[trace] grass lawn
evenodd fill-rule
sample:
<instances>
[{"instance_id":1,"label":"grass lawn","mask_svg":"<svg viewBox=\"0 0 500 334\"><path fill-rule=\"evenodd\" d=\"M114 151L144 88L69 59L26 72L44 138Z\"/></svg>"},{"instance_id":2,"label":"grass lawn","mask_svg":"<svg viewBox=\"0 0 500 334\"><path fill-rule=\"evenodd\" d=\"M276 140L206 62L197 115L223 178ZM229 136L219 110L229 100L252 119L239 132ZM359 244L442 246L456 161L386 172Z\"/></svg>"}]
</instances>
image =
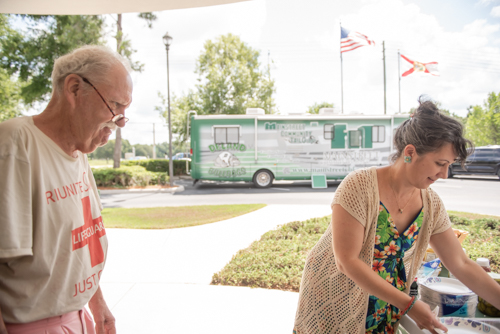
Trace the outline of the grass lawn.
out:
<instances>
[{"instance_id":1,"label":"grass lawn","mask_svg":"<svg viewBox=\"0 0 500 334\"><path fill-rule=\"evenodd\" d=\"M266 206L265 204L244 204L240 205L218 205L196 206L170 207L142 208L107 208L102 211L102 217L105 224L106 228L152 229L162 229L186 227L207 224L236 217L262 208Z\"/></svg>"},{"instance_id":2,"label":"grass lawn","mask_svg":"<svg viewBox=\"0 0 500 334\"><path fill-rule=\"evenodd\" d=\"M281 226L276 230L270 231L263 235L260 240L253 243L247 248L239 251L221 271L213 275L211 284L218 285L227 285L256 287L294 291L298 292L305 260L308 252L315 245L326 230L330 221L330 215L326 217L292 222ZM485 257L490 259L492 271L500 272L500 217L456 212L449 211L450 217L454 228L470 232L462 245L467 251L470 258L474 260L478 257Z\"/></svg>"},{"instance_id":3,"label":"grass lawn","mask_svg":"<svg viewBox=\"0 0 500 334\"><path fill-rule=\"evenodd\" d=\"M474 220L475 219L480 219L484 218L491 219L500 219L500 216L488 215L484 215L480 214L463 212L455 211L447 211L450 216L455 216L470 219Z\"/></svg>"},{"instance_id":4,"label":"grass lawn","mask_svg":"<svg viewBox=\"0 0 500 334\"><path fill-rule=\"evenodd\" d=\"M105 159L101 160L97 159L89 159L89 165L92 167L101 166L105 166L112 167L113 165L113 160L111 159L110 158L107 162Z\"/></svg>"}]
</instances>

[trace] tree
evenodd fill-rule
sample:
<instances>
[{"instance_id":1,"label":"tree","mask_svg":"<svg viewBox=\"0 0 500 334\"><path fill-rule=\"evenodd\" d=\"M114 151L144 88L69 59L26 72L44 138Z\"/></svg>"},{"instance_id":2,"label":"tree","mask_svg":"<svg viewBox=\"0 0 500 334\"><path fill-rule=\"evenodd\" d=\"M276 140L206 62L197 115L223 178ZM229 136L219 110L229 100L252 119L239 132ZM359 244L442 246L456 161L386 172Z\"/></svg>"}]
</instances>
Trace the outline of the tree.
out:
<instances>
[{"instance_id":1,"label":"tree","mask_svg":"<svg viewBox=\"0 0 500 334\"><path fill-rule=\"evenodd\" d=\"M162 159L168 155L169 147L168 142L164 142L156 145L156 157Z\"/></svg>"},{"instance_id":2,"label":"tree","mask_svg":"<svg viewBox=\"0 0 500 334\"><path fill-rule=\"evenodd\" d=\"M203 114L202 110L201 101L196 93L189 91L187 95L179 97L173 95L171 102L171 109L172 131L175 138L173 141L173 145L187 141L187 113L191 110L195 110L199 114ZM155 110L159 111L161 116L163 116L168 123L168 102L166 97L159 92L158 95L161 100L161 106L156 106Z\"/></svg>"},{"instance_id":3,"label":"tree","mask_svg":"<svg viewBox=\"0 0 500 334\"><path fill-rule=\"evenodd\" d=\"M173 96L171 105L172 121L172 132L178 135L176 141L183 142L187 140L186 135L187 112L194 109L199 114L245 114L246 108L259 107L270 113L275 106L272 96L275 90L274 83L266 73L260 69L259 57L260 53L246 44L237 36L229 34L218 37L215 41L209 40L205 42L204 48L197 61L195 72L198 76L198 83L194 91L190 90L187 95L179 97ZM160 93L158 94L162 100L161 105L155 108L164 118L168 120L168 106L165 97Z\"/></svg>"},{"instance_id":4,"label":"tree","mask_svg":"<svg viewBox=\"0 0 500 334\"><path fill-rule=\"evenodd\" d=\"M152 158L152 145L142 144L134 144L133 147L135 147L135 152L136 156L145 156L149 158Z\"/></svg>"},{"instance_id":5,"label":"tree","mask_svg":"<svg viewBox=\"0 0 500 334\"><path fill-rule=\"evenodd\" d=\"M132 61L132 56L137 50L132 49L130 40L126 39L127 38L123 35L122 26L122 14L117 14L116 24L117 30L115 37L117 44L117 52L129 60L132 70L142 72L144 65L139 62ZM120 168L120 158L122 155L121 148L122 146L121 129L117 127L116 134L116 138L113 159L114 160L113 165L114 168ZM149 28L152 28L152 22L158 18L151 12L145 12L138 15L138 16L146 21Z\"/></svg>"},{"instance_id":6,"label":"tree","mask_svg":"<svg viewBox=\"0 0 500 334\"><path fill-rule=\"evenodd\" d=\"M465 117L461 117L458 115L449 111L448 109L444 109L442 106L442 103L438 101L439 102L435 102L436 106L438 107L439 111L448 116L454 118L460 122L460 123L465 124L466 120L465 121Z\"/></svg>"},{"instance_id":7,"label":"tree","mask_svg":"<svg viewBox=\"0 0 500 334\"><path fill-rule=\"evenodd\" d=\"M113 159L114 150L115 144L115 140L113 139L114 140L109 140L104 146L100 147L99 147L93 152L89 154L88 153L89 158L94 159ZM129 141L125 139L123 140L122 141L122 147L121 151L122 153L122 157L120 158L124 158L124 154L128 152L132 152L132 146L129 142Z\"/></svg>"},{"instance_id":8,"label":"tree","mask_svg":"<svg viewBox=\"0 0 500 334\"><path fill-rule=\"evenodd\" d=\"M484 102L483 107L478 105L469 107L466 122L466 137L472 141L477 146L482 146L491 144L496 145L500 144L500 91L497 95L492 91Z\"/></svg>"},{"instance_id":9,"label":"tree","mask_svg":"<svg viewBox=\"0 0 500 334\"><path fill-rule=\"evenodd\" d=\"M103 21L100 16L86 15L78 15L70 16L66 15L48 16L26 15L18 15L28 27L25 33L10 28L9 19L14 17L2 15L8 26L8 32L0 36L0 67L4 69L9 76L18 78L20 84L20 96L26 105L31 106L36 102L42 102L47 100L52 90L50 78L55 60L59 57L82 45L91 44L102 44L102 31Z\"/></svg>"},{"instance_id":10,"label":"tree","mask_svg":"<svg viewBox=\"0 0 500 334\"><path fill-rule=\"evenodd\" d=\"M447 109L442 108L442 103L438 101L434 101L434 103L437 107L440 112L450 117L454 118L460 122L460 123L465 124L466 120L464 117L460 117L460 116L456 114L451 112ZM418 108L412 107L409 112L409 114L413 114L416 110Z\"/></svg>"},{"instance_id":11,"label":"tree","mask_svg":"<svg viewBox=\"0 0 500 334\"><path fill-rule=\"evenodd\" d=\"M333 103L323 102L321 103L316 103L311 106L309 106L307 112L311 114L319 114L319 110L322 108L334 108L334 104Z\"/></svg>"},{"instance_id":12,"label":"tree","mask_svg":"<svg viewBox=\"0 0 500 334\"><path fill-rule=\"evenodd\" d=\"M265 79L265 74L260 69L260 64L258 60L260 54L245 43L237 36L229 34L218 37L213 43L210 39L204 44L204 50L200 56L195 71L199 76L200 84L196 86L201 100L204 113L215 114L244 114L247 107L259 107L267 110L273 106L272 94L274 90L274 82Z\"/></svg>"},{"instance_id":13,"label":"tree","mask_svg":"<svg viewBox=\"0 0 500 334\"><path fill-rule=\"evenodd\" d=\"M4 69L0 67L0 122L21 115L21 98L20 94L21 90L21 83L12 76ZM10 28L8 21L8 17L4 14L0 14L0 44L5 40L6 36L13 36L18 35L16 31Z\"/></svg>"},{"instance_id":14,"label":"tree","mask_svg":"<svg viewBox=\"0 0 500 334\"><path fill-rule=\"evenodd\" d=\"M0 123L8 119L16 117L21 115L21 98L20 93L21 89L20 82L12 80L11 76L3 69L0 68Z\"/></svg>"}]
</instances>

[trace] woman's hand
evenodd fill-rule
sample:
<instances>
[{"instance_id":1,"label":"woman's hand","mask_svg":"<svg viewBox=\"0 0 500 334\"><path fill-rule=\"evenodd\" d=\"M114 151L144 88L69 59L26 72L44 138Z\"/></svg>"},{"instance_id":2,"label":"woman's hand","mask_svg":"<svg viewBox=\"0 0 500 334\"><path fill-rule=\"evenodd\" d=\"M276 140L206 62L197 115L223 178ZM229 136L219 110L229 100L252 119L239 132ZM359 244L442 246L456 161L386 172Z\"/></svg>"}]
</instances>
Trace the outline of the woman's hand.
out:
<instances>
[{"instance_id":1,"label":"woman's hand","mask_svg":"<svg viewBox=\"0 0 500 334\"><path fill-rule=\"evenodd\" d=\"M431 310L429 305L421 301L417 301L408 313L408 317L409 316L416 322L417 326L421 329L425 329L429 330L432 334L439 334L433 329L437 327L445 332L449 331L444 325L440 323L436 316Z\"/></svg>"}]
</instances>

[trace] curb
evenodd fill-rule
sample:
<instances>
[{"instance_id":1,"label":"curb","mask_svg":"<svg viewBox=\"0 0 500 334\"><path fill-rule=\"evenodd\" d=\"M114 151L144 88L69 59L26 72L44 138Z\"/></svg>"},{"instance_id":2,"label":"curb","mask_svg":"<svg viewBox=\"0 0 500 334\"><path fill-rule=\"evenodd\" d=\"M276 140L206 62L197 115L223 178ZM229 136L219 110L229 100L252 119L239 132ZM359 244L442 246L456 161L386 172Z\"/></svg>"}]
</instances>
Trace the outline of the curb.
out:
<instances>
[{"instance_id":1,"label":"curb","mask_svg":"<svg viewBox=\"0 0 500 334\"><path fill-rule=\"evenodd\" d=\"M101 194L109 194L130 193L172 193L181 192L185 190L184 186L180 185L181 186L176 186L173 188L150 189L127 189L105 190L99 190L100 195Z\"/></svg>"}]
</instances>

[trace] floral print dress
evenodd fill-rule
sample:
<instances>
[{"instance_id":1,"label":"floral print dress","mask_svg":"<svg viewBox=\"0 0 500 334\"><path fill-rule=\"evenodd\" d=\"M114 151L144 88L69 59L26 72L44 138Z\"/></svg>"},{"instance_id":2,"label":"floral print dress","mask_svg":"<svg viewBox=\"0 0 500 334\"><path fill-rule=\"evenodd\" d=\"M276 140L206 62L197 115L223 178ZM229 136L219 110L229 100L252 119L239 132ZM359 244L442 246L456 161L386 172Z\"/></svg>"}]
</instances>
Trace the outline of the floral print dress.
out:
<instances>
[{"instance_id":1,"label":"floral print dress","mask_svg":"<svg viewBox=\"0 0 500 334\"><path fill-rule=\"evenodd\" d=\"M401 235L397 229L390 214L381 201L380 203L375 240L374 255L372 269L381 277L401 291L405 290L407 282L406 274L403 260L405 252L410 248L417 239L418 235L423 219L423 208L413 221ZM394 333L394 325L401 317L400 310L396 307L374 296L370 296L367 314L366 325L366 334L385 333Z\"/></svg>"}]
</instances>

